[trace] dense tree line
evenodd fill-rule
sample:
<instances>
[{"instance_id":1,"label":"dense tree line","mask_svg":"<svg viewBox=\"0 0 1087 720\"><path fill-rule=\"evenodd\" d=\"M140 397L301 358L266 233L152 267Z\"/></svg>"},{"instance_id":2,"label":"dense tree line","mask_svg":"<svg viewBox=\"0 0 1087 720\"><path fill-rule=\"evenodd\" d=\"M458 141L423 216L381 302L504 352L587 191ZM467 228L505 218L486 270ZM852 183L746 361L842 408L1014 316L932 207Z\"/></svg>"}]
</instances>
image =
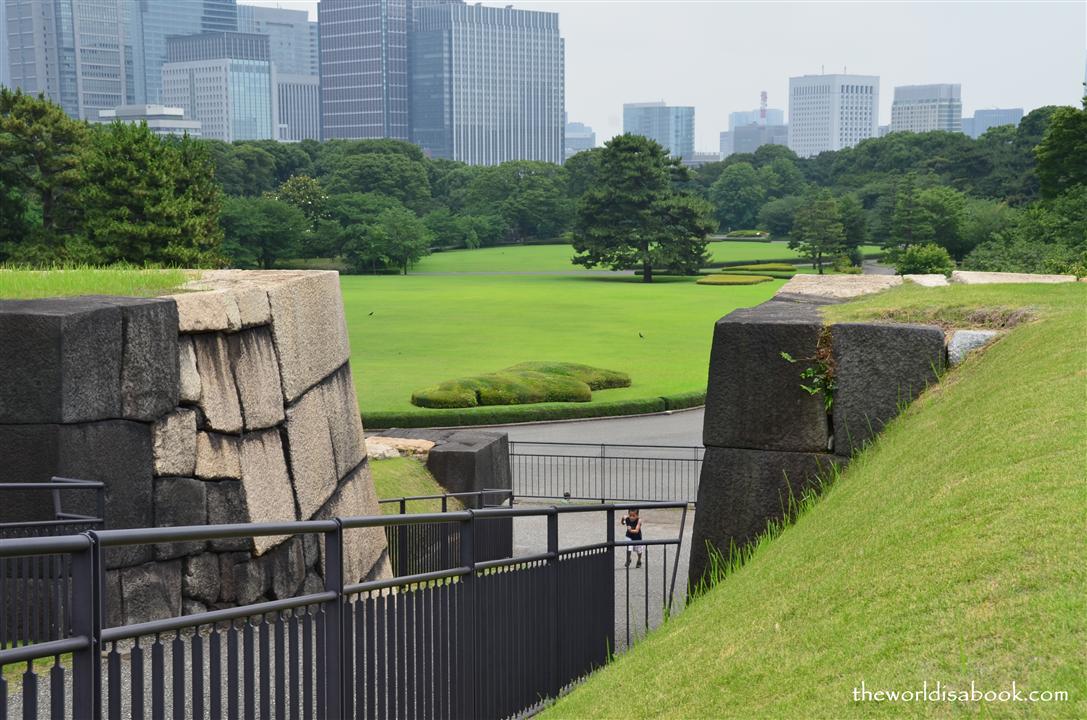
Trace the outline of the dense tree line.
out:
<instances>
[{"instance_id":1,"label":"dense tree line","mask_svg":"<svg viewBox=\"0 0 1087 720\"><path fill-rule=\"evenodd\" d=\"M858 263L861 244L876 243L895 253L935 244L966 268L1022 270L1069 270L1084 265L1087 149L1086 109L1045 107L1028 114L1019 125L993 128L976 140L956 133L897 133L803 160L783 146L767 146L692 170L680 167L650 142L625 136L569 159L563 166L520 160L486 168L426 157L416 145L390 140L281 143L270 141L224 142L155 136L142 125L90 125L72 120L50 102L7 90L0 93L0 262L50 263L66 262L273 267L293 258L336 258L356 272L405 271L432 248L469 248L507 243L571 242L582 264L695 271L704 261L704 231L759 229L790 242L815 263Z\"/></svg>"}]
</instances>

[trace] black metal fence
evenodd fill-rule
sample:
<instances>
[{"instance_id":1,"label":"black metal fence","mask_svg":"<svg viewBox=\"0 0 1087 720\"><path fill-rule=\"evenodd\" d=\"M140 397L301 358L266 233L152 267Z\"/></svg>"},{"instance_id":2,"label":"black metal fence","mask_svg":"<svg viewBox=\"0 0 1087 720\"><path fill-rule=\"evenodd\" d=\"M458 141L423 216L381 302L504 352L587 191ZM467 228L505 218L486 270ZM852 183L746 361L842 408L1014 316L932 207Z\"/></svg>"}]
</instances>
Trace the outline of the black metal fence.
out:
<instances>
[{"instance_id":1,"label":"black metal fence","mask_svg":"<svg viewBox=\"0 0 1087 720\"><path fill-rule=\"evenodd\" d=\"M395 575L399 576L444 570L456 566L459 555L459 525L443 522L385 527L385 531L391 565ZM379 503L384 511L393 507L400 515L418 512L445 512L462 509L466 506L484 508L512 505L512 492L508 490L488 489L482 491L380 499ZM494 518L477 522L474 540L477 561L485 561L513 556L513 518Z\"/></svg>"},{"instance_id":2,"label":"black metal fence","mask_svg":"<svg viewBox=\"0 0 1087 720\"><path fill-rule=\"evenodd\" d=\"M74 597L69 637L0 651L0 717L37 717L273 718L414 717L502 718L524 713L605 662L615 644L615 548L633 544L615 540L616 512L625 505L572 505L560 507L499 508L298 522L90 531L78 535L0 540L0 558L69 558ZM105 629L102 610L106 602L102 556L108 548L169 542L302 534L317 534L324 539L324 591L302 596ZM460 528L455 567L367 582L345 584L342 571L345 534L357 528L409 526L445 522ZM474 541L481 524L495 519L533 518L546 522L546 552L479 561ZM599 513L606 529L600 543L564 548L559 546L559 517L566 513ZM685 508L685 503L640 504L636 507ZM677 556L682 535L653 543L676 545Z\"/></svg>"},{"instance_id":3,"label":"black metal fence","mask_svg":"<svg viewBox=\"0 0 1087 720\"><path fill-rule=\"evenodd\" d=\"M70 626L72 598L70 581L71 569L68 557L60 556L0 558L0 647L10 647L66 638ZM0 538L23 538L68 535L102 527L104 514L103 483L55 477L50 482L32 483L0 483L0 502L11 493L38 493L44 501L51 494L52 510L50 519L23 521L0 522ZM64 511L64 501L72 492L93 493L96 516Z\"/></svg>"},{"instance_id":4,"label":"black metal fence","mask_svg":"<svg viewBox=\"0 0 1087 720\"><path fill-rule=\"evenodd\" d=\"M692 504L696 502L704 448L695 446L615 445L601 444L510 441L510 460L513 491L518 498L563 498L601 501L665 501L684 500Z\"/></svg>"}]
</instances>

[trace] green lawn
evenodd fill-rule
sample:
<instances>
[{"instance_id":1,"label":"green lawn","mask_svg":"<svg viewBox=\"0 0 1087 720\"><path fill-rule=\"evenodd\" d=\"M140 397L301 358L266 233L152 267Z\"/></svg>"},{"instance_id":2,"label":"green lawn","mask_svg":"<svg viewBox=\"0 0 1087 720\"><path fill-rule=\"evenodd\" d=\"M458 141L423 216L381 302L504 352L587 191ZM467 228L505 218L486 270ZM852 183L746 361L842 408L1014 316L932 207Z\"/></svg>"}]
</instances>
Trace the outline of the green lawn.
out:
<instances>
[{"instance_id":1,"label":"green lawn","mask_svg":"<svg viewBox=\"0 0 1087 720\"><path fill-rule=\"evenodd\" d=\"M378 499L424 496L445 494L446 490L439 485L421 461L411 457L401 457L379 460L371 460L370 465ZM405 508L408 513L441 512L441 500L408 501ZM399 503L382 503L381 508L383 514L399 514ZM453 497L447 509L458 510L463 506Z\"/></svg>"},{"instance_id":2,"label":"green lawn","mask_svg":"<svg viewBox=\"0 0 1087 720\"><path fill-rule=\"evenodd\" d=\"M593 392L593 403L705 390L709 346L715 321L737 307L755 305L770 298L783 281L777 280L747 287L707 287L696 285L693 278L661 278L647 286L635 278L585 275L407 276L345 276L341 279L352 352L352 364L364 417L375 411L440 413L410 405L411 391L459 377L498 370L526 361L576 362L626 373L633 379L631 387Z\"/></svg>"},{"instance_id":3,"label":"green lawn","mask_svg":"<svg viewBox=\"0 0 1087 720\"><path fill-rule=\"evenodd\" d=\"M616 708L635 706L640 717L712 718L1023 717L1087 718L1087 494L1085 490L1087 438L1087 286L1014 286L905 287L830 311L833 317L963 318L979 308L1032 306L1037 317L953 371L891 423L879 440L857 458L819 501L779 537L760 546L748 563L710 593L544 713L551 718L616 717ZM940 681L945 688L992 690L1067 691L1071 700L1061 703L854 703L853 690L863 682L868 689L914 690Z\"/></svg>"},{"instance_id":4,"label":"green lawn","mask_svg":"<svg viewBox=\"0 0 1087 720\"><path fill-rule=\"evenodd\" d=\"M509 246L439 252L423 258L411 271L415 273L446 272L516 272L575 271L586 269L572 264L573 248L568 245L538 245L534 246ZM717 241L709 244L712 260L743 262L798 257L796 252L788 248L785 242L760 243ZM862 250L867 253L875 253L881 249L874 246L865 246Z\"/></svg>"},{"instance_id":5,"label":"green lawn","mask_svg":"<svg viewBox=\"0 0 1087 720\"><path fill-rule=\"evenodd\" d=\"M0 299L26 299L65 296L93 295L152 296L165 294L177 288L189 279L186 271L146 269L118 267L84 267L43 271L0 267Z\"/></svg>"}]
</instances>

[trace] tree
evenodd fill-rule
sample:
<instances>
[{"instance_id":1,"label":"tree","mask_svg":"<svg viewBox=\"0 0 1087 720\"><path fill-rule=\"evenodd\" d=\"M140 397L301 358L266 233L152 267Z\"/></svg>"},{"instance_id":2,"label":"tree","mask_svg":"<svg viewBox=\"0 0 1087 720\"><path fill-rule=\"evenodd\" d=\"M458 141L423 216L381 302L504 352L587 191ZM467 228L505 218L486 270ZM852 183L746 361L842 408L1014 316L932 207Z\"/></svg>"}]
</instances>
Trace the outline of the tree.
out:
<instances>
[{"instance_id":1,"label":"tree","mask_svg":"<svg viewBox=\"0 0 1087 720\"><path fill-rule=\"evenodd\" d=\"M1041 143L1036 148L1037 172L1041 193L1044 198L1053 198L1075 186L1087 185L1087 96L1081 109L1066 107L1059 108L1053 113Z\"/></svg>"},{"instance_id":2,"label":"tree","mask_svg":"<svg viewBox=\"0 0 1087 720\"><path fill-rule=\"evenodd\" d=\"M806 184L802 174L793 161L783 157L779 157L758 169L758 178L764 194L767 199L775 199L790 195L797 195L802 193Z\"/></svg>"},{"instance_id":3,"label":"tree","mask_svg":"<svg viewBox=\"0 0 1087 720\"><path fill-rule=\"evenodd\" d=\"M225 234L224 249L236 265L244 267L258 266L265 269L273 268L277 260L295 257L301 245L302 238L307 229L307 220L301 211L286 202L266 197L249 198L240 197L227 199L222 214L222 223Z\"/></svg>"},{"instance_id":4,"label":"tree","mask_svg":"<svg viewBox=\"0 0 1087 720\"><path fill-rule=\"evenodd\" d=\"M891 222L891 236L886 244L888 247L906 249L912 245L932 242L935 234L933 219L930 213L920 202L916 174L911 172L896 186L894 209Z\"/></svg>"},{"instance_id":5,"label":"tree","mask_svg":"<svg viewBox=\"0 0 1087 720\"><path fill-rule=\"evenodd\" d=\"M432 236L422 221L405 208L391 208L381 212L371 230L374 244L379 254L390 264L401 269L405 276L410 266L429 253L429 249Z\"/></svg>"},{"instance_id":6,"label":"tree","mask_svg":"<svg viewBox=\"0 0 1087 720\"><path fill-rule=\"evenodd\" d=\"M176 195L184 201L188 210L181 216L179 242L168 247L165 252L165 263L182 267L198 267L221 264L223 232L219 221L223 199L221 187L215 180L215 170L210 153L204 143L185 135L181 137L164 138L165 145L176 151L180 159L175 184Z\"/></svg>"},{"instance_id":7,"label":"tree","mask_svg":"<svg viewBox=\"0 0 1087 720\"><path fill-rule=\"evenodd\" d=\"M716 209L716 215L722 230L753 229L759 212L766 198L758 173L750 163L740 162L727 167L710 189L709 197Z\"/></svg>"},{"instance_id":8,"label":"tree","mask_svg":"<svg viewBox=\"0 0 1087 720\"><path fill-rule=\"evenodd\" d=\"M847 251L853 251L866 243L868 238L867 218L862 205L855 196L848 194L838 198L838 207L843 228L844 246Z\"/></svg>"},{"instance_id":9,"label":"tree","mask_svg":"<svg viewBox=\"0 0 1087 720\"><path fill-rule=\"evenodd\" d=\"M895 263L896 273L900 275L911 274L938 274L950 275L955 266L951 257L946 248L935 244L928 244L911 246L899 255Z\"/></svg>"},{"instance_id":10,"label":"tree","mask_svg":"<svg viewBox=\"0 0 1087 720\"><path fill-rule=\"evenodd\" d=\"M0 238L9 253L21 260L41 262L65 259L65 239L74 227L74 208L70 201L82 180L81 162L88 130L85 124L71 120L59 106L43 98L36 98L19 90L0 89L0 199L4 200L0 218L7 221L0 229Z\"/></svg>"},{"instance_id":11,"label":"tree","mask_svg":"<svg viewBox=\"0 0 1087 720\"><path fill-rule=\"evenodd\" d=\"M332 172L324 183L330 194L359 193L375 193L394 198L410 208L422 211L430 203L431 197L429 179L422 161L412 159L401 153L368 153L343 156L334 163Z\"/></svg>"},{"instance_id":12,"label":"tree","mask_svg":"<svg viewBox=\"0 0 1087 720\"><path fill-rule=\"evenodd\" d=\"M271 196L297 208L306 216L311 228L316 228L319 221L325 217L327 210L328 198L319 181L306 175L293 175L278 186Z\"/></svg>"},{"instance_id":13,"label":"tree","mask_svg":"<svg viewBox=\"0 0 1087 720\"><path fill-rule=\"evenodd\" d=\"M963 242L963 225L965 217L966 196L950 187L938 186L921 190L917 196L917 202L931 222L933 240L939 245L947 249L953 257L961 259L968 251Z\"/></svg>"},{"instance_id":14,"label":"tree","mask_svg":"<svg viewBox=\"0 0 1087 720\"><path fill-rule=\"evenodd\" d=\"M674 190L673 177L683 177L684 171L658 143L641 136L625 134L609 139L600 153L600 165L595 185L586 191L578 203L573 234L574 263L588 267L603 265L616 269L642 268L643 282L652 282L654 263L662 260L689 268L697 263L712 225L712 208L702 200Z\"/></svg>"},{"instance_id":15,"label":"tree","mask_svg":"<svg viewBox=\"0 0 1087 720\"><path fill-rule=\"evenodd\" d=\"M602 148L598 147L579 152L565 160L563 166L567 172L567 188L568 196L575 201L583 195L595 182L599 167Z\"/></svg>"},{"instance_id":16,"label":"tree","mask_svg":"<svg viewBox=\"0 0 1087 720\"><path fill-rule=\"evenodd\" d=\"M841 219L838 203L829 192L824 190L808 199L802 207L797 211L789 247L798 250L801 256L809 260L818 271L822 275L824 258L840 255L845 250L845 234Z\"/></svg>"},{"instance_id":17,"label":"tree","mask_svg":"<svg viewBox=\"0 0 1087 720\"><path fill-rule=\"evenodd\" d=\"M804 198L796 194L768 201L763 205L759 212L757 224L760 229L768 231L773 237L786 238L792 231L796 212L804 203Z\"/></svg>"},{"instance_id":18,"label":"tree","mask_svg":"<svg viewBox=\"0 0 1087 720\"><path fill-rule=\"evenodd\" d=\"M568 229L571 221L573 204L567 193L567 170L551 163L532 161L513 161L481 169L464 190L462 196L462 211L474 215L497 215L505 221L511 241L557 238Z\"/></svg>"}]
</instances>

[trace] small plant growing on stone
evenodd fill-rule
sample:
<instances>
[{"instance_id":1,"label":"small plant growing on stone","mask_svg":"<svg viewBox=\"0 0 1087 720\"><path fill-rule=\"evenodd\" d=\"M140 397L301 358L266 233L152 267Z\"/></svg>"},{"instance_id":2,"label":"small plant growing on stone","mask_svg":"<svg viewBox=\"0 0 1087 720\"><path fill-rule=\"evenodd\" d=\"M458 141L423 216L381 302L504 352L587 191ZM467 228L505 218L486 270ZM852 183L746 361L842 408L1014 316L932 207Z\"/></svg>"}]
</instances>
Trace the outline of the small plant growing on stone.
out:
<instances>
[{"instance_id":1,"label":"small plant growing on stone","mask_svg":"<svg viewBox=\"0 0 1087 720\"><path fill-rule=\"evenodd\" d=\"M822 395L826 412L829 414L832 410L834 394L836 387L835 370L830 345L829 329L823 327L814 356L806 358L795 358L790 354L784 351L780 352L781 357L789 363L803 362L808 364L800 373L801 382L800 387L811 395Z\"/></svg>"}]
</instances>

